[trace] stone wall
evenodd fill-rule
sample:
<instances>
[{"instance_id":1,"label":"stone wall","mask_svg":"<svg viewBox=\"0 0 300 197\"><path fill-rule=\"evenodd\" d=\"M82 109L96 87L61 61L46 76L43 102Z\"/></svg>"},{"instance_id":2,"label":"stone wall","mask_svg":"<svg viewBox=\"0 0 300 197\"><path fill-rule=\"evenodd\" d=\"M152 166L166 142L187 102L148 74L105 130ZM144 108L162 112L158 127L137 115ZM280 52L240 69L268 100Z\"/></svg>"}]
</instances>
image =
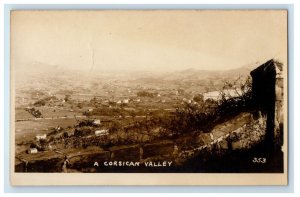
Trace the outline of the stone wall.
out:
<instances>
[{"instance_id":1,"label":"stone wall","mask_svg":"<svg viewBox=\"0 0 300 197\"><path fill-rule=\"evenodd\" d=\"M241 113L241 114L228 121L216 126L210 133L204 133L199 135L198 140L202 145L192 149L180 151L179 156L176 162L183 162L188 159L196 155L209 153L214 154L222 153L222 152L235 150L238 149L248 149L261 142L264 137L266 129L266 117L262 116L258 118L254 118L251 113Z\"/></svg>"}]
</instances>

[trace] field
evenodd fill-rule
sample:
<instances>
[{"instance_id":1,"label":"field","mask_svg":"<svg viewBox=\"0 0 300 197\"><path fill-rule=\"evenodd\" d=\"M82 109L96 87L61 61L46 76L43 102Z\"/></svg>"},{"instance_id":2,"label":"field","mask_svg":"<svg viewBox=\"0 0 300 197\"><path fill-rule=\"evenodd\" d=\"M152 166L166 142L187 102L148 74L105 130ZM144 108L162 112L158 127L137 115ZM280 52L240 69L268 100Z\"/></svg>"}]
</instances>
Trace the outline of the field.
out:
<instances>
[{"instance_id":1,"label":"field","mask_svg":"<svg viewBox=\"0 0 300 197\"><path fill-rule=\"evenodd\" d=\"M62 163L67 156L73 166L68 168L70 172L95 172L94 168L90 167L94 157L102 161L114 159L124 161L128 160L146 162L144 161L166 159L180 165L187 159L182 157L191 149L211 143L215 143L234 129L228 127L224 133L222 124L248 108L238 109L239 103L232 103L233 109L227 109L217 97L223 94L223 99L239 97L248 99L239 88L246 81L249 68L243 68L230 72L210 72L194 70L188 70L180 72L166 73L139 73L139 75L130 72L117 75L110 73L82 74L81 83L75 80L80 75L71 72L67 76L56 73L36 75L31 76L31 81L35 81L36 86L24 83L18 84L16 92L15 137L16 147L15 151L18 162L15 167L19 171L60 171ZM229 82L233 78L240 80L229 88L224 86L224 80ZM30 167L23 168L23 161L31 162ZM241 127L251 119L235 123ZM48 162L45 168L41 168L42 162ZM37 153L29 154L32 149L36 149ZM209 132L212 132L216 139L211 138ZM43 139L38 139L37 136L42 136L46 134ZM117 170L114 168L110 168L103 171ZM220 125L215 128L218 132L213 132L216 125ZM104 169L96 169L99 173ZM126 167L119 170L128 170Z\"/></svg>"}]
</instances>

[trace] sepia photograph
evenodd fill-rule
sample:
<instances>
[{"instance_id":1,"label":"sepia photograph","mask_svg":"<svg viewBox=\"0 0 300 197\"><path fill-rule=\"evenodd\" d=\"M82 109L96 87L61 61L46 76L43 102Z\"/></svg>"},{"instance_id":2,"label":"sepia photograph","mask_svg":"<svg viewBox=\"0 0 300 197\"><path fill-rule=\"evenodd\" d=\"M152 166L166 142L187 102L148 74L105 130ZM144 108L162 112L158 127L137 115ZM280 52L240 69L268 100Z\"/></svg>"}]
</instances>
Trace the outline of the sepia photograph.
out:
<instances>
[{"instance_id":1,"label":"sepia photograph","mask_svg":"<svg viewBox=\"0 0 300 197\"><path fill-rule=\"evenodd\" d=\"M17 10L10 12L10 51L11 93L10 170L12 183L16 185L34 185L103 184L116 185L125 183L138 185L161 184L167 185L186 184L197 185L206 184L287 185L288 137L288 53L287 10Z\"/></svg>"}]
</instances>

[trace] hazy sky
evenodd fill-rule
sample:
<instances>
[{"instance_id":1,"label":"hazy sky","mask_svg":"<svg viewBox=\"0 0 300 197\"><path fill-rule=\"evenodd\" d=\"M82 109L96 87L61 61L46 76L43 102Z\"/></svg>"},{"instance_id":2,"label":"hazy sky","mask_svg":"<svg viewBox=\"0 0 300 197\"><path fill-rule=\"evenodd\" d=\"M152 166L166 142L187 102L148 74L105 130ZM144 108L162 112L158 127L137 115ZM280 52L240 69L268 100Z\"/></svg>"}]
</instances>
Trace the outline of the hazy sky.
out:
<instances>
[{"instance_id":1,"label":"hazy sky","mask_svg":"<svg viewBox=\"0 0 300 197\"><path fill-rule=\"evenodd\" d=\"M39 63L54 65L65 68L75 68L87 70L112 69L162 70L163 71L193 68L210 70L217 69L230 69L240 67L258 61L262 62L271 58L275 57L286 63L287 41L286 28L287 15L285 11L195 11L190 11L13 11L11 17L11 45L12 63L16 69L30 68Z\"/></svg>"}]
</instances>

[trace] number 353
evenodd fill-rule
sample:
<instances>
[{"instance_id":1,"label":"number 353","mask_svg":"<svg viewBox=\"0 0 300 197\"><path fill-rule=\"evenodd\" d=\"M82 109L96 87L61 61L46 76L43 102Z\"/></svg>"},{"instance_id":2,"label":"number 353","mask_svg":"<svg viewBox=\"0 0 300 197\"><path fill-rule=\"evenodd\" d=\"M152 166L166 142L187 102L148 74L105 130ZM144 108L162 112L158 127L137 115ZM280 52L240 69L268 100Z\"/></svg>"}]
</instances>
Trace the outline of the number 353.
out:
<instances>
[{"instance_id":1,"label":"number 353","mask_svg":"<svg viewBox=\"0 0 300 197\"><path fill-rule=\"evenodd\" d=\"M254 163L266 163L266 158L259 157L261 158L254 157L252 161Z\"/></svg>"}]
</instances>

